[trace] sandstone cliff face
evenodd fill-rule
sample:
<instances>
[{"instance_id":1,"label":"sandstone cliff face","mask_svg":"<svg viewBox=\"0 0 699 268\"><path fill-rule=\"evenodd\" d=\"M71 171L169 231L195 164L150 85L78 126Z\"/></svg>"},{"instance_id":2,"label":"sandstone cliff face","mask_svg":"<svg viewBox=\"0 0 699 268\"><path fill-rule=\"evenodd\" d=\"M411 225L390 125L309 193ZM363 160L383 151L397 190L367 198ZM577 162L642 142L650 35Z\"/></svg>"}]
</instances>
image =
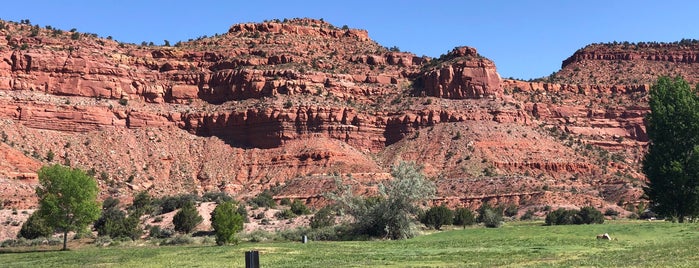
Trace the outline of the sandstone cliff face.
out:
<instances>
[{"instance_id":1,"label":"sandstone cliff face","mask_svg":"<svg viewBox=\"0 0 699 268\"><path fill-rule=\"evenodd\" d=\"M139 46L82 34L76 40L71 34L42 29L31 35L32 26L10 23L0 33L0 48L0 73L0 123L8 137L3 148L11 155L38 155L29 166L17 163L0 166L0 177L18 193L1 197L18 206L32 207L31 180L16 180L7 173L25 169L28 177L42 164L63 163L106 174L108 179L98 178L103 195L128 199L133 192L145 190L156 195L190 192L225 191L243 200L273 186L284 196L305 199L312 204L323 204L322 192L332 188L327 182L337 176L351 177L363 194L371 194L377 182L384 180L391 165L401 160L413 160L425 166L426 174L437 181L439 191L434 203L475 206L487 202L534 207L553 204L612 206L622 200L638 200L638 159L647 140L642 119L647 110L642 103L649 84L571 84L526 82L500 79L493 62L479 55L473 48L459 46L438 60L406 52L390 51L370 40L365 30L341 29L319 20L299 19L235 25L221 35L182 42L173 47ZM57 156L50 161L44 157L50 149Z\"/></svg>"},{"instance_id":2,"label":"sandstone cliff face","mask_svg":"<svg viewBox=\"0 0 699 268\"><path fill-rule=\"evenodd\" d=\"M442 98L457 99L480 98L497 95L501 92L500 83L500 78L496 71L495 66L492 61L482 57L477 53L476 49L468 47L458 47L448 53L441 63L435 68L423 74L424 91L427 96L433 96Z\"/></svg>"}]
</instances>

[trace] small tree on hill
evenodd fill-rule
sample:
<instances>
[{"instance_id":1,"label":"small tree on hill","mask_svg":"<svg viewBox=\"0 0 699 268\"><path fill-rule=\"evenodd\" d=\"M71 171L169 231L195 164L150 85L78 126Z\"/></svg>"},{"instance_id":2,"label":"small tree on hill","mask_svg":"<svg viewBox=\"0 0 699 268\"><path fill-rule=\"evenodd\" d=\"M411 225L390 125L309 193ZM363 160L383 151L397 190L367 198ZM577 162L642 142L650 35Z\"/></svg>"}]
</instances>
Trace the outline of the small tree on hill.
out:
<instances>
[{"instance_id":1,"label":"small tree on hill","mask_svg":"<svg viewBox=\"0 0 699 268\"><path fill-rule=\"evenodd\" d=\"M216 235L216 243L219 245L224 245L232 243L237 243L235 236L236 233L242 230L243 226L243 216L238 214L232 202L223 202L217 206L211 214L211 223Z\"/></svg>"},{"instance_id":2,"label":"small tree on hill","mask_svg":"<svg viewBox=\"0 0 699 268\"><path fill-rule=\"evenodd\" d=\"M291 211L295 214L297 215L301 215L310 214L310 211L303 202L298 199L297 199L295 200L294 200L290 207Z\"/></svg>"},{"instance_id":3,"label":"small tree on hill","mask_svg":"<svg viewBox=\"0 0 699 268\"><path fill-rule=\"evenodd\" d=\"M174 230L183 233L191 233L203 220L195 207L193 202L188 202L177 212L173 218Z\"/></svg>"},{"instance_id":4,"label":"small tree on hill","mask_svg":"<svg viewBox=\"0 0 699 268\"><path fill-rule=\"evenodd\" d=\"M440 206L432 207L426 211L422 221L426 226L430 226L437 230L441 230L442 225L448 225L452 224L453 218L453 212L448 208L443 205Z\"/></svg>"},{"instance_id":5,"label":"small tree on hill","mask_svg":"<svg viewBox=\"0 0 699 268\"><path fill-rule=\"evenodd\" d=\"M38 215L44 219L48 225L55 229L63 232L63 250L67 250L67 235L69 231L78 231L83 229L89 224L93 222L99 217L100 211L99 203L96 200L98 190L96 181L92 178L88 176L81 169L73 169L59 165L43 166L38 173L40 186L36 190L39 200L39 206Z\"/></svg>"},{"instance_id":6,"label":"small tree on hill","mask_svg":"<svg viewBox=\"0 0 699 268\"><path fill-rule=\"evenodd\" d=\"M466 208L459 208L455 210L453 224L459 226L463 226L465 229L465 226L475 224L476 220L473 213L470 209Z\"/></svg>"},{"instance_id":7,"label":"small tree on hill","mask_svg":"<svg viewBox=\"0 0 699 268\"><path fill-rule=\"evenodd\" d=\"M699 86L696 90L692 90L687 82L681 78L670 79L662 76L650 90L649 104L651 112L646 116L646 124L648 136L650 140L648 150L643 160L643 171L648 179L644 192L651 201L651 209L659 215L683 222L686 217L693 218L699 216L699 97L697 93Z\"/></svg>"}]
</instances>

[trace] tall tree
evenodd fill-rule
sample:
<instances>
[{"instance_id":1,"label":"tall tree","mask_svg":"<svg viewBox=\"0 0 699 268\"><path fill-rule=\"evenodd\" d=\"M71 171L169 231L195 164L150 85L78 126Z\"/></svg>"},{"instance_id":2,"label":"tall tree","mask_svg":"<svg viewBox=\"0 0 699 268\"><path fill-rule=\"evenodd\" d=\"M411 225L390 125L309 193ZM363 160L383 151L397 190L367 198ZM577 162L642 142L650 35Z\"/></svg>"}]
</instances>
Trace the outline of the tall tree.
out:
<instances>
[{"instance_id":1,"label":"tall tree","mask_svg":"<svg viewBox=\"0 0 699 268\"><path fill-rule=\"evenodd\" d=\"M232 202L227 201L218 205L211 214L211 224L215 232L216 238L216 243L219 245L224 245L237 242L235 238L236 233L242 230L244 221L243 216L238 213Z\"/></svg>"},{"instance_id":2,"label":"tall tree","mask_svg":"<svg viewBox=\"0 0 699 268\"><path fill-rule=\"evenodd\" d=\"M98 218L100 214L100 205L96 200L98 192L97 182L80 169L74 169L56 164L51 166L45 166L40 169L38 173L40 186L36 190L39 200L39 208L38 213L46 222L50 226L58 231L62 231L64 237L63 246L63 250L67 250L67 235L69 231L79 231L83 229Z\"/></svg>"},{"instance_id":3,"label":"tall tree","mask_svg":"<svg viewBox=\"0 0 699 268\"><path fill-rule=\"evenodd\" d=\"M648 183L644 190L652 205L652 210L661 216L669 217L682 223L688 217L693 218L699 215L699 98L686 81L679 77L674 79L662 76L651 89L649 103L651 111L646 118L646 125L648 136L650 141L648 151L643 161L643 170L648 179Z\"/></svg>"}]
</instances>

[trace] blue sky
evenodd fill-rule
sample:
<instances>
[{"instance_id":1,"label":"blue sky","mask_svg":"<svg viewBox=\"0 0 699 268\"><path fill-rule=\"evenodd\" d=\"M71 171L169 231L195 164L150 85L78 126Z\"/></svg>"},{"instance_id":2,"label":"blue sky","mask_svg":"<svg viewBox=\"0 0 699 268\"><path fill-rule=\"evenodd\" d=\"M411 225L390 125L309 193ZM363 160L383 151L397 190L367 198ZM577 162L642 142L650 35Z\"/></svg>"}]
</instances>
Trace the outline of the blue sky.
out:
<instances>
[{"instance_id":1,"label":"blue sky","mask_svg":"<svg viewBox=\"0 0 699 268\"><path fill-rule=\"evenodd\" d=\"M161 45L166 38L172 43L200 36L226 32L230 25L243 22L259 22L266 19L303 17L320 18L337 26L347 25L353 28L367 29L371 38L387 47L398 46L401 50L434 57L447 52L456 46L466 45L477 48L480 53L494 61L502 77L533 78L545 76L559 69L562 61L583 46L596 42L627 41L658 41L669 42L687 38L699 39L699 1L647 1L643 0L631 1L497 1L438 1L380 1L278 1L274 0L258 1L152 1L142 0L36 1L7 1L1 5L0 19L16 21L29 18L32 24L49 25L67 30L75 28L82 32L96 33L102 37L111 36L120 41L135 43L151 41Z\"/></svg>"}]
</instances>

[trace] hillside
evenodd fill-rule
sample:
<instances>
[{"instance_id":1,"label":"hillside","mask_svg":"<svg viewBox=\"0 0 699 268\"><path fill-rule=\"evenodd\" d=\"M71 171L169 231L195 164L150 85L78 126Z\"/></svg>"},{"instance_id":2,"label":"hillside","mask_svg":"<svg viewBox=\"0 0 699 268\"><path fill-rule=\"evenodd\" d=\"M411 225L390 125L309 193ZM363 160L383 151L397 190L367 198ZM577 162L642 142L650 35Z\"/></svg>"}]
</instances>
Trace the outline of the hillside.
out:
<instances>
[{"instance_id":1,"label":"hillside","mask_svg":"<svg viewBox=\"0 0 699 268\"><path fill-rule=\"evenodd\" d=\"M435 203L475 207L484 202L518 205L522 210L547 206L593 206L616 209L639 201L643 179L639 164L647 139L642 119L647 110L645 93L654 78L639 78L639 83L601 84L609 75L585 63L596 57L580 52L566 61L557 78L579 65L580 76L598 75L597 81L554 80L550 83L501 80L494 63L469 47L457 47L438 60L386 48L371 40L367 31L334 26L321 20L297 19L233 25L227 32L169 46L133 45L78 32L69 32L3 21L0 43L0 123L4 139L0 151L4 164L0 166L0 185L2 197L5 207L34 208L33 187L36 183L35 171L41 164L66 163L91 171L97 177L104 198L108 195L128 200L134 192L146 190L155 195L225 191L243 200L273 187L277 198L289 197L305 199L311 205L323 203L322 194L332 188L336 176L358 186L357 191L370 194L376 182L386 179L391 165L401 160L417 161L439 188ZM682 62L666 61L670 65L656 70L691 74L693 66ZM639 46L639 53L650 53L648 48Z\"/></svg>"}]
</instances>

